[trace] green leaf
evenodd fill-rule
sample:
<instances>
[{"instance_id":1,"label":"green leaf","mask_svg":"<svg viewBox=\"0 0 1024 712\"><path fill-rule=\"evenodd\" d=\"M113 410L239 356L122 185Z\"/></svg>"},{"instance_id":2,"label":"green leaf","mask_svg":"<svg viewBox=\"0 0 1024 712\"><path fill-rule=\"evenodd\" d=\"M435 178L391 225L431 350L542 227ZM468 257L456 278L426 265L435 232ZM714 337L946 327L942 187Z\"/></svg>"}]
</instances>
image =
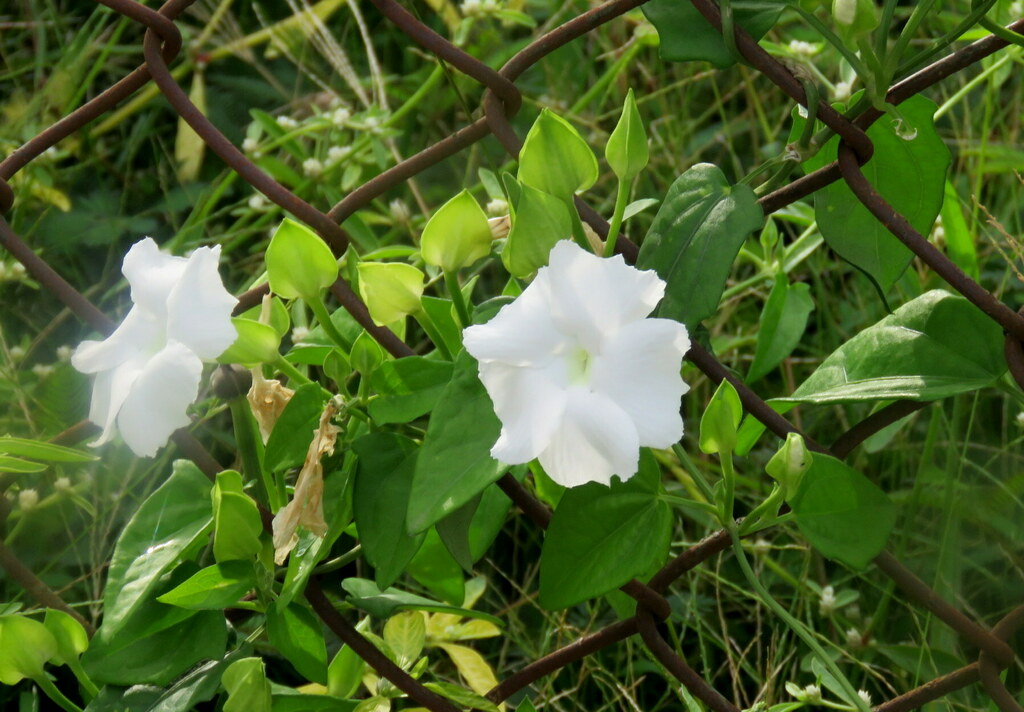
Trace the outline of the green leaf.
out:
<instances>
[{"instance_id":1,"label":"green leaf","mask_svg":"<svg viewBox=\"0 0 1024 712\"><path fill-rule=\"evenodd\" d=\"M667 557L671 527L670 505L659 499L657 479L659 472L655 466L652 476L645 473L646 468L626 482L614 482L610 488L596 482L567 490L560 500L545 536L540 563L540 605L550 610L560 610L611 591L643 572L655 561L662 561Z\"/></svg>"},{"instance_id":2,"label":"green leaf","mask_svg":"<svg viewBox=\"0 0 1024 712\"><path fill-rule=\"evenodd\" d=\"M428 530L421 546L407 566L408 573L418 582L424 586L434 595L444 601L453 605L461 605L465 597L465 588L462 568L447 550L434 528Z\"/></svg>"},{"instance_id":3,"label":"green leaf","mask_svg":"<svg viewBox=\"0 0 1024 712\"><path fill-rule=\"evenodd\" d=\"M1002 376L1007 367L1002 352L1003 336L1000 327L964 298L942 290L932 290L904 305L874 325L860 332L832 353L792 395L779 400L798 402L825 403L888 399L935 400L989 386Z\"/></svg>"},{"instance_id":4,"label":"green leaf","mask_svg":"<svg viewBox=\"0 0 1024 712\"><path fill-rule=\"evenodd\" d=\"M456 703L461 707L489 712L499 712L499 707L484 697L462 687L449 683L437 682L435 683L425 683L424 687Z\"/></svg>"},{"instance_id":5,"label":"green leaf","mask_svg":"<svg viewBox=\"0 0 1024 712\"><path fill-rule=\"evenodd\" d=\"M435 527L445 547L455 561L467 572L471 572L474 561L472 554L470 542L470 528L483 495L481 493L455 511L438 522Z\"/></svg>"},{"instance_id":6,"label":"green leaf","mask_svg":"<svg viewBox=\"0 0 1024 712\"><path fill-rule=\"evenodd\" d=\"M275 296L271 298L271 302L269 323L273 328L278 336L282 338L286 335L291 327L291 322L288 310L281 299ZM239 315L241 318L255 322L259 322L262 312L262 304L257 304Z\"/></svg>"},{"instance_id":7,"label":"green leaf","mask_svg":"<svg viewBox=\"0 0 1024 712\"><path fill-rule=\"evenodd\" d=\"M452 272L469 265L489 254L492 240L491 230L486 215L468 190L463 190L437 210L425 225L420 241L420 249L424 262Z\"/></svg>"},{"instance_id":8,"label":"green leaf","mask_svg":"<svg viewBox=\"0 0 1024 712\"><path fill-rule=\"evenodd\" d=\"M230 607L239 601L241 597L256 586L255 572L252 563L241 561L229 561L202 569L183 583L157 598L160 602L170 605L194 610L207 609L221 610Z\"/></svg>"},{"instance_id":9,"label":"green leaf","mask_svg":"<svg viewBox=\"0 0 1024 712\"><path fill-rule=\"evenodd\" d=\"M406 423L431 411L439 400L453 373L453 363L446 361L440 361L418 356L410 356L382 363L371 375L370 385L379 395L368 403L369 414L377 424Z\"/></svg>"},{"instance_id":10,"label":"green leaf","mask_svg":"<svg viewBox=\"0 0 1024 712\"><path fill-rule=\"evenodd\" d=\"M339 270L337 262L331 250L321 238L308 228L286 217L275 232L265 253L265 258L271 291L284 298L302 298L307 301L319 300L321 291L332 285L337 280Z\"/></svg>"},{"instance_id":11,"label":"green leaf","mask_svg":"<svg viewBox=\"0 0 1024 712\"><path fill-rule=\"evenodd\" d=\"M354 342L350 356L351 366L364 377L370 377L377 367L382 364L386 356L381 346L369 333L363 330Z\"/></svg>"},{"instance_id":12,"label":"green leaf","mask_svg":"<svg viewBox=\"0 0 1024 712\"><path fill-rule=\"evenodd\" d=\"M224 712L271 712L272 706L271 686L265 675L264 663L261 658L252 657L237 660L225 669L221 679L222 685L228 693L228 697L223 706Z\"/></svg>"},{"instance_id":13,"label":"green leaf","mask_svg":"<svg viewBox=\"0 0 1024 712\"><path fill-rule=\"evenodd\" d=\"M707 61L718 68L727 68L735 63L735 59L726 46L721 35L690 2L677 2L673 0L651 0L640 7L648 19L656 27L660 41L660 57L667 61ZM773 27L782 9L780 3L761 0L733 0L732 5L735 23L748 32L755 40L759 40Z\"/></svg>"},{"instance_id":14,"label":"green leaf","mask_svg":"<svg viewBox=\"0 0 1024 712\"><path fill-rule=\"evenodd\" d=\"M40 463L30 461L15 457L0 455L0 473L24 474L28 474L41 472L47 470L47 465Z\"/></svg>"},{"instance_id":15,"label":"green leaf","mask_svg":"<svg viewBox=\"0 0 1024 712\"><path fill-rule=\"evenodd\" d=\"M968 227L956 189L948 179L944 188L944 197L941 211L942 225L948 254L951 260L973 279L980 280L977 253L974 234Z\"/></svg>"},{"instance_id":16,"label":"green leaf","mask_svg":"<svg viewBox=\"0 0 1024 712\"><path fill-rule=\"evenodd\" d=\"M606 158L613 171L620 180L629 181L639 174L648 163L649 155L646 131L638 109L632 88L629 88L620 119L608 140L605 151Z\"/></svg>"},{"instance_id":17,"label":"green leaf","mask_svg":"<svg viewBox=\"0 0 1024 712\"><path fill-rule=\"evenodd\" d=\"M470 500L502 475L505 468L490 456L490 449L497 440L501 428L491 401L477 374L477 362L464 350L455 360L453 378L442 394L432 414L416 465L406 525L411 532L423 531Z\"/></svg>"},{"instance_id":18,"label":"green leaf","mask_svg":"<svg viewBox=\"0 0 1024 712\"><path fill-rule=\"evenodd\" d=\"M517 196L512 201L512 224L501 257L506 269L515 276L523 279L547 264L550 252L556 242L570 237L572 229L572 218L568 204L562 199L524 183L520 185Z\"/></svg>"},{"instance_id":19,"label":"green leaf","mask_svg":"<svg viewBox=\"0 0 1024 712\"><path fill-rule=\"evenodd\" d=\"M44 664L59 654L59 645L57 640L44 624L20 615L0 616L0 683L7 685L15 685L25 678L35 679L44 675Z\"/></svg>"},{"instance_id":20,"label":"green leaf","mask_svg":"<svg viewBox=\"0 0 1024 712\"><path fill-rule=\"evenodd\" d=\"M0 453L30 458L50 462L58 462L75 463L96 461L98 457L89 453L46 442L7 436L0 438Z\"/></svg>"},{"instance_id":21,"label":"green leaf","mask_svg":"<svg viewBox=\"0 0 1024 712\"><path fill-rule=\"evenodd\" d=\"M453 302L449 299L428 296L423 296L421 303L424 311L451 353L456 354L461 348L461 327L458 323L453 310Z\"/></svg>"},{"instance_id":22,"label":"green leaf","mask_svg":"<svg viewBox=\"0 0 1024 712\"><path fill-rule=\"evenodd\" d=\"M407 533L406 516L417 454L414 443L407 438L389 433L379 432L364 436L353 443L353 448L359 457L353 494L354 513L360 539L367 559L374 568L376 581L383 588L390 586L400 575L422 544L423 534L411 536Z\"/></svg>"},{"instance_id":23,"label":"green leaf","mask_svg":"<svg viewBox=\"0 0 1024 712\"><path fill-rule=\"evenodd\" d=\"M520 182L566 201L571 200L575 193L586 189L593 185L599 174L598 162L593 152L574 127L569 122L547 109L543 109L528 133L519 156L519 168L517 177Z\"/></svg>"},{"instance_id":24,"label":"green leaf","mask_svg":"<svg viewBox=\"0 0 1024 712\"><path fill-rule=\"evenodd\" d=\"M797 283L790 285L786 276L780 273L777 277L760 317L755 355L746 379L748 383L752 383L768 373L792 352L798 343L805 330L808 317L814 306L807 283Z\"/></svg>"},{"instance_id":25,"label":"green leaf","mask_svg":"<svg viewBox=\"0 0 1024 712\"><path fill-rule=\"evenodd\" d=\"M406 670L419 658L424 646L426 637L426 625L423 615L418 611L407 611L397 613L387 620L383 630L383 639L395 654L397 663L401 668Z\"/></svg>"},{"instance_id":26,"label":"green leaf","mask_svg":"<svg viewBox=\"0 0 1024 712\"><path fill-rule=\"evenodd\" d=\"M350 697L358 690L366 665L362 658L349 646L343 645L333 659L328 668L328 694L342 698Z\"/></svg>"},{"instance_id":27,"label":"green leaf","mask_svg":"<svg viewBox=\"0 0 1024 712\"><path fill-rule=\"evenodd\" d=\"M323 635L318 618L306 608L296 603L291 603L282 611L278 611L276 606L271 606L266 613L268 635L271 643L288 661L292 663L298 672L312 682L327 684L327 654Z\"/></svg>"},{"instance_id":28,"label":"green leaf","mask_svg":"<svg viewBox=\"0 0 1024 712\"><path fill-rule=\"evenodd\" d=\"M240 364L247 367L253 367L263 363L273 362L279 354L280 336L272 325L262 323L248 319L234 317L231 321L238 335L236 341L217 358L218 362L228 364Z\"/></svg>"},{"instance_id":29,"label":"green leaf","mask_svg":"<svg viewBox=\"0 0 1024 712\"><path fill-rule=\"evenodd\" d=\"M738 437L738 430L743 413L742 404L734 386L727 380L723 379L716 390L702 416L700 424L699 445L701 451L707 454L722 453L732 453L735 449Z\"/></svg>"},{"instance_id":30,"label":"green leaf","mask_svg":"<svg viewBox=\"0 0 1024 712\"><path fill-rule=\"evenodd\" d=\"M296 391L281 414L267 442L264 459L264 465L268 471L277 472L302 465L323 411L325 400L322 388L314 383L301 385Z\"/></svg>"},{"instance_id":31,"label":"green leaf","mask_svg":"<svg viewBox=\"0 0 1024 712\"><path fill-rule=\"evenodd\" d=\"M892 120L885 116L866 130L875 147L874 157L861 169L873 188L921 234L928 234L943 204L946 172L951 160L950 152L934 127L935 102L916 94L898 107L917 136L908 141L898 135ZM815 193L815 214L822 237L836 253L873 277L886 291L903 272L914 254L864 207L844 181L837 181ZM806 165L812 170L836 159L838 142L835 137Z\"/></svg>"},{"instance_id":32,"label":"green leaf","mask_svg":"<svg viewBox=\"0 0 1024 712\"><path fill-rule=\"evenodd\" d=\"M860 473L831 456L815 453L810 467L804 475L798 490L789 501L800 530L815 548L828 558L839 561L857 569L863 569L884 548L895 519L895 507L885 493Z\"/></svg>"},{"instance_id":33,"label":"green leaf","mask_svg":"<svg viewBox=\"0 0 1024 712\"><path fill-rule=\"evenodd\" d=\"M375 323L379 326L390 324L410 314L420 311L420 301L424 290L425 276L420 270L409 264L397 262L360 262L357 268L359 277L359 293L366 304Z\"/></svg>"},{"instance_id":34,"label":"green leaf","mask_svg":"<svg viewBox=\"0 0 1024 712\"><path fill-rule=\"evenodd\" d=\"M163 693L152 705L144 708L146 712L185 712L195 709L197 705L213 698L219 691L223 673L232 663L240 658L243 654L239 649L222 658L203 664L191 671ZM115 712L126 712L121 708L116 708Z\"/></svg>"},{"instance_id":35,"label":"green leaf","mask_svg":"<svg viewBox=\"0 0 1024 712\"><path fill-rule=\"evenodd\" d=\"M214 517L214 533L213 550L215 559L220 563L235 560L250 560L259 555L263 546L260 538L263 528L259 512L254 501L244 493L241 475L237 471L227 470L218 473L211 495Z\"/></svg>"},{"instance_id":36,"label":"green leaf","mask_svg":"<svg viewBox=\"0 0 1024 712\"><path fill-rule=\"evenodd\" d=\"M640 269L654 269L667 284L666 295L657 311L657 316L676 319L690 328L716 311L735 258L746 237L762 224L763 213L752 190L744 185L730 186L721 170L710 164L697 164L681 175L671 186L640 249L637 265Z\"/></svg>"},{"instance_id":37,"label":"green leaf","mask_svg":"<svg viewBox=\"0 0 1024 712\"><path fill-rule=\"evenodd\" d=\"M393 588L380 590L372 580L351 577L342 581L342 586L350 595L350 603L378 618L387 619L397 611L408 610L421 610L431 612L449 614L488 621L499 627L504 627L504 622L500 619L479 611L448 605L435 600L409 593Z\"/></svg>"},{"instance_id":38,"label":"green leaf","mask_svg":"<svg viewBox=\"0 0 1024 712\"><path fill-rule=\"evenodd\" d=\"M47 608L43 623L53 636L58 646L58 651L52 658L52 662L61 666L75 661L89 648L89 640L88 635L81 623L76 619L63 611Z\"/></svg>"}]
</instances>

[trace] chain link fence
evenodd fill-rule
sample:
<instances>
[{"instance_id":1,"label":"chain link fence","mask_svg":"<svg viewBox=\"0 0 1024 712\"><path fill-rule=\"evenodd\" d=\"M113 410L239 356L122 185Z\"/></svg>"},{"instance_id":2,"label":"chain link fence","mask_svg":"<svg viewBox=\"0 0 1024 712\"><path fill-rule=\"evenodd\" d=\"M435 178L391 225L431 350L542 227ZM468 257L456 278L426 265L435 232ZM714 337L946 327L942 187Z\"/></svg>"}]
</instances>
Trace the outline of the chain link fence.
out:
<instances>
[{"instance_id":1,"label":"chain link fence","mask_svg":"<svg viewBox=\"0 0 1024 712\"><path fill-rule=\"evenodd\" d=\"M374 6L411 40L485 88L481 117L353 190L326 212L304 201L263 172L198 110L168 69L183 47L175 20L194 0L169 0L157 12L131 0L97 0L145 28L144 63L100 95L52 125L0 162L0 213L8 213L16 197L7 180L42 154L153 81L174 109L228 166L267 198L313 228L339 256L348 248L349 236L340 225L356 211L389 190L493 134L513 159L523 145L509 121L523 103L516 79L555 50L643 4L644 0L613 0L589 10L536 39L495 71L436 33L393 0L371 0ZM956 290L1001 326L1006 334L1005 355L1011 376L1024 389L1024 318L978 284L916 230L876 192L861 170L875 149L865 130L884 114L872 108L856 116L844 116L823 101L809 108L803 84L787 66L773 58L739 27L735 27L735 48L745 61L839 136L838 160L760 198L760 205L768 215L841 179L880 223ZM658 625L671 614L664 593L669 586L729 547L730 535L721 530L680 553L645 583L634 580L621 589L638 603L633 616L588 635L529 664L502 680L486 697L498 704L537 680L602 649L637 635L657 660L698 699L715 712L739 712L739 708L698 674L664 637ZM977 651L977 660L874 706L878 712L898 712L915 709L978 682L1002 712L1024 712L1000 677L1016 658L1008 641L1024 623L1024 604L988 628L949 603L887 551L873 561L911 601L927 610ZM436 712L457 712L458 706L428 689L396 665L355 628L324 593L321 582L311 577L304 595L323 623L373 668L420 705ZM29 274L85 322L106 334L115 324L37 255L0 215L0 244L25 266ZM1008 41L994 34L967 46L923 68L890 88L886 99L895 105L1008 46ZM745 410L781 438L797 429L696 342L687 358L713 382L729 379L737 389ZM868 437L927 404L918 402L896 401L853 426L828 448L803 434L811 449L843 458ZM413 350L389 330L374 324L365 305L342 278L330 289L338 301L394 357L412 356ZM0 566L42 604L74 612L2 546ZM509 474L497 484L537 527L547 527L551 512ZM194 437L183 430L173 437L179 448L211 478L222 468ZM722 13L713 0L688 0L720 32ZM609 225L577 197L580 216L603 238ZM615 246L628 262L636 261L638 247L621 234ZM239 312L259 303L266 286L240 295ZM63 436L65 441L80 439L86 430L79 426ZM1024 19L1008 26L1009 31L1024 32ZM263 509L264 526L269 530L272 515Z\"/></svg>"}]
</instances>

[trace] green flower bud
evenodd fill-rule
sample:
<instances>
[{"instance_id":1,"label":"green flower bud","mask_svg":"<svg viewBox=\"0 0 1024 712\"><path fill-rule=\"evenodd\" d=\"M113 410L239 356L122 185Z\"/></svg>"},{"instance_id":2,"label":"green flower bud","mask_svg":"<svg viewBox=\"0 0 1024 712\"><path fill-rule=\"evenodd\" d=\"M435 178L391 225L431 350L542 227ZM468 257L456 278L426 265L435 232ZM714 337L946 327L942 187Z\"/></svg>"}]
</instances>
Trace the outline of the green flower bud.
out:
<instances>
[{"instance_id":1,"label":"green flower bud","mask_svg":"<svg viewBox=\"0 0 1024 712\"><path fill-rule=\"evenodd\" d=\"M735 389L728 380L723 379L708 405L702 417L700 425L699 444L701 450L706 454L721 453L730 453L735 449L738 428L743 412L741 401Z\"/></svg>"},{"instance_id":2,"label":"green flower bud","mask_svg":"<svg viewBox=\"0 0 1024 712\"><path fill-rule=\"evenodd\" d=\"M632 89L629 89L620 119L609 138L605 151L605 155L612 170L620 180L627 181L632 180L649 162L649 153L645 128L639 113Z\"/></svg>"},{"instance_id":3,"label":"green flower bud","mask_svg":"<svg viewBox=\"0 0 1024 712\"><path fill-rule=\"evenodd\" d=\"M786 490L787 497L795 493L804 474L811 467L812 456L806 445L802 436L797 433L789 433L784 444L769 461L765 467L766 472Z\"/></svg>"},{"instance_id":4,"label":"green flower bud","mask_svg":"<svg viewBox=\"0 0 1024 712\"><path fill-rule=\"evenodd\" d=\"M489 253L492 240L492 233L485 213L467 190L463 190L434 213L425 227L421 238L420 249L425 262L439 267L446 272L452 272L471 264Z\"/></svg>"},{"instance_id":5,"label":"green flower bud","mask_svg":"<svg viewBox=\"0 0 1024 712\"><path fill-rule=\"evenodd\" d=\"M381 263L363 262L358 265L359 283L359 291L375 323L380 326L392 323L407 315L417 313L421 308L421 299L424 288L424 275L419 269L404 263Z\"/></svg>"},{"instance_id":6,"label":"green flower bud","mask_svg":"<svg viewBox=\"0 0 1024 712\"><path fill-rule=\"evenodd\" d=\"M332 285L338 278L338 264L329 247L310 229L296 222L285 218L274 234L265 255L271 291L286 299L300 297L309 302L319 300L321 291Z\"/></svg>"}]
</instances>

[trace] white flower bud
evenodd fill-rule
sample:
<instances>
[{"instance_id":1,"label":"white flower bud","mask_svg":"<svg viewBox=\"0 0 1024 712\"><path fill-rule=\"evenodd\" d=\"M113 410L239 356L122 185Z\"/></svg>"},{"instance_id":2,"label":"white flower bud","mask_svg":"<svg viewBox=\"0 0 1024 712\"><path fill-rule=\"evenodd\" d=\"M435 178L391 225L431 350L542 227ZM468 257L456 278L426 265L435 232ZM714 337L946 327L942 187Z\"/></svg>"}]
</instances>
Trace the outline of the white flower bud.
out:
<instances>
[{"instance_id":1,"label":"white flower bud","mask_svg":"<svg viewBox=\"0 0 1024 712\"><path fill-rule=\"evenodd\" d=\"M281 116L276 119L279 126L286 129L292 129L298 127L298 121L293 118L289 116Z\"/></svg>"},{"instance_id":2,"label":"white flower bud","mask_svg":"<svg viewBox=\"0 0 1024 712\"><path fill-rule=\"evenodd\" d=\"M803 699L801 700L810 703L820 703L822 699L822 695L820 687L815 684L809 684L803 690Z\"/></svg>"},{"instance_id":3,"label":"white flower bud","mask_svg":"<svg viewBox=\"0 0 1024 712\"><path fill-rule=\"evenodd\" d=\"M857 696L869 706L873 703L872 702L870 693L865 690L861 689L857 691Z\"/></svg>"},{"instance_id":4,"label":"white flower bud","mask_svg":"<svg viewBox=\"0 0 1024 712\"><path fill-rule=\"evenodd\" d=\"M795 55L806 57L810 57L818 53L821 49L820 45L799 40L793 40L789 42L788 49Z\"/></svg>"},{"instance_id":5,"label":"white flower bud","mask_svg":"<svg viewBox=\"0 0 1024 712\"><path fill-rule=\"evenodd\" d=\"M39 502L39 493L34 489L23 489L18 494L18 503L20 508L25 511L29 511L35 508Z\"/></svg>"},{"instance_id":6,"label":"white flower bud","mask_svg":"<svg viewBox=\"0 0 1024 712\"><path fill-rule=\"evenodd\" d=\"M402 223L408 223L411 217L411 213L409 208L405 201L396 198L389 203L389 210L393 219L397 222Z\"/></svg>"},{"instance_id":7,"label":"white flower bud","mask_svg":"<svg viewBox=\"0 0 1024 712\"><path fill-rule=\"evenodd\" d=\"M266 209L268 205L266 198L261 194L256 193L248 199L248 204L249 208L256 211L261 211Z\"/></svg>"},{"instance_id":8,"label":"white flower bud","mask_svg":"<svg viewBox=\"0 0 1024 712\"><path fill-rule=\"evenodd\" d=\"M24 347L18 345L10 347L9 351L10 357L14 360L19 360L24 357L26 352Z\"/></svg>"},{"instance_id":9,"label":"white flower bud","mask_svg":"<svg viewBox=\"0 0 1024 712\"><path fill-rule=\"evenodd\" d=\"M71 489L72 484L69 478L65 477L61 477L54 481L54 489L59 492L65 492Z\"/></svg>"},{"instance_id":10,"label":"white flower bud","mask_svg":"<svg viewBox=\"0 0 1024 712\"><path fill-rule=\"evenodd\" d=\"M502 215L504 216L489 218L487 221L491 231L492 239L501 239L507 237L511 229L511 222L509 214Z\"/></svg>"},{"instance_id":11,"label":"white flower bud","mask_svg":"<svg viewBox=\"0 0 1024 712\"><path fill-rule=\"evenodd\" d=\"M303 162L302 166L304 174L309 177L316 177L322 173L324 167L321 161L315 158L309 158Z\"/></svg>"},{"instance_id":12,"label":"white flower bud","mask_svg":"<svg viewBox=\"0 0 1024 712\"><path fill-rule=\"evenodd\" d=\"M862 635L855 627L850 627L845 633L847 646L851 648L857 648L862 647L864 643Z\"/></svg>"},{"instance_id":13,"label":"white flower bud","mask_svg":"<svg viewBox=\"0 0 1024 712\"><path fill-rule=\"evenodd\" d=\"M485 210L488 215L492 217L498 217L506 215L509 213L509 207L507 202L502 199L493 199L487 203Z\"/></svg>"},{"instance_id":14,"label":"white flower bud","mask_svg":"<svg viewBox=\"0 0 1024 712\"><path fill-rule=\"evenodd\" d=\"M829 615L835 610L837 601L835 595L834 588L830 585L823 587L820 594L819 609L820 615Z\"/></svg>"},{"instance_id":15,"label":"white flower bud","mask_svg":"<svg viewBox=\"0 0 1024 712\"><path fill-rule=\"evenodd\" d=\"M26 275L26 267L20 262L14 261L8 267L8 272L12 279L18 280L23 279Z\"/></svg>"},{"instance_id":16,"label":"white flower bud","mask_svg":"<svg viewBox=\"0 0 1024 712\"><path fill-rule=\"evenodd\" d=\"M306 340L310 332L309 328L302 326L294 326L292 329L292 340L294 344Z\"/></svg>"},{"instance_id":17,"label":"white flower bud","mask_svg":"<svg viewBox=\"0 0 1024 712\"><path fill-rule=\"evenodd\" d=\"M333 163L337 163L348 157L352 151L351 147L347 146L332 146L328 151L327 155L330 162Z\"/></svg>"},{"instance_id":18,"label":"white flower bud","mask_svg":"<svg viewBox=\"0 0 1024 712\"><path fill-rule=\"evenodd\" d=\"M342 107L334 110L331 115L331 120L334 125L338 127L344 127L351 118L351 113L349 109Z\"/></svg>"},{"instance_id":19,"label":"white flower bud","mask_svg":"<svg viewBox=\"0 0 1024 712\"><path fill-rule=\"evenodd\" d=\"M850 98L852 91L852 82L839 82L835 84L834 89L833 98L837 101L845 101Z\"/></svg>"},{"instance_id":20,"label":"white flower bud","mask_svg":"<svg viewBox=\"0 0 1024 712\"><path fill-rule=\"evenodd\" d=\"M252 153L256 151L259 144L257 140L248 136L242 143L242 148L243 152L248 153Z\"/></svg>"},{"instance_id":21,"label":"white flower bud","mask_svg":"<svg viewBox=\"0 0 1024 712\"><path fill-rule=\"evenodd\" d=\"M49 364L37 364L32 367L32 372L36 375L41 378L45 378L52 374L54 370L54 366Z\"/></svg>"},{"instance_id":22,"label":"white flower bud","mask_svg":"<svg viewBox=\"0 0 1024 712\"><path fill-rule=\"evenodd\" d=\"M72 347L66 345L62 345L56 349L56 355L57 359L61 362L69 362L73 351Z\"/></svg>"}]
</instances>

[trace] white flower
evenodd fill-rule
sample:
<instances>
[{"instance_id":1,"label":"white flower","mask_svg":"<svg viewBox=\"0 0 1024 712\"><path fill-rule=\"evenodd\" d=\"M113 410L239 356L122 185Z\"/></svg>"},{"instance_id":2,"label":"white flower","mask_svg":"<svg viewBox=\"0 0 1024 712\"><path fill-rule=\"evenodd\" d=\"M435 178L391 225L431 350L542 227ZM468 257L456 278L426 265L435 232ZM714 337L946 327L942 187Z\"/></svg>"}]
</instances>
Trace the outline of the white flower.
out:
<instances>
[{"instance_id":1,"label":"white flower","mask_svg":"<svg viewBox=\"0 0 1024 712\"><path fill-rule=\"evenodd\" d=\"M346 107L341 107L334 110L331 116L331 120L333 124L339 127L343 127L351 118L351 112Z\"/></svg>"},{"instance_id":2,"label":"white flower","mask_svg":"<svg viewBox=\"0 0 1024 712\"><path fill-rule=\"evenodd\" d=\"M872 704L870 692L860 688L857 692L858 697L866 704L870 706Z\"/></svg>"},{"instance_id":3,"label":"white flower","mask_svg":"<svg viewBox=\"0 0 1024 712\"><path fill-rule=\"evenodd\" d=\"M31 369L34 374L41 378L46 378L54 372L54 366L49 364L36 364Z\"/></svg>"},{"instance_id":4,"label":"white flower","mask_svg":"<svg viewBox=\"0 0 1024 712\"><path fill-rule=\"evenodd\" d=\"M481 378L503 427L490 455L507 464L522 464L537 458L554 481L569 487L593 481L608 484L613 473L626 480L637 472L640 446L664 448L678 441L683 431L679 399L689 389L680 376L681 359L690 346L685 326L670 319L645 319L664 295L665 283L652 271L641 271L626 265L620 255L606 260L589 253L570 241L559 241L551 251L548 267L541 268L533 282L514 303L505 306L489 323L465 329L464 346L478 361Z\"/></svg>"},{"instance_id":5,"label":"white flower","mask_svg":"<svg viewBox=\"0 0 1024 712\"><path fill-rule=\"evenodd\" d=\"M262 194L256 193L249 198L248 203L249 208L255 211L264 211L268 206L268 202Z\"/></svg>"},{"instance_id":6,"label":"white flower","mask_svg":"<svg viewBox=\"0 0 1024 712\"><path fill-rule=\"evenodd\" d=\"M333 146L329 148L327 155L328 159L331 163L336 163L341 161L348 157L351 154L352 150L350 146Z\"/></svg>"},{"instance_id":7,"label":"white flower","mask_svg":"<svg viewBox=\"0 0 1024 712\"><path fill-rule=\"evenodd\" d=\"M54 485L54 489L59 492L64 492L70 490L72 486L70 479L66 477L60 477L55 480Z\"/></svg>"},{"instance_id":8,"label":"white flower","mask_svg":"<svg viewBox=\"0 0 1024 712\"><path fill-rule=\"evenodd\" d=\"M322 162L315 158L308 158L303 162L302 166L304 174L308 177L315 177L321 174L324 168Z\"/></svg>"},{"instance_id":9,"label":"white flower","mask_svg":"<svg viewBox=\"0 0 1024 712\"><path fill-rule=\"evenodd\" d=\"M830 584L821 589L819 604L819 612L823 615L829 615L836 609L837 601L834 589Z\"/></svg>"},{"instance_id":10,"label":"white flower","mask_svg":"<svg viewBox=\"0 0 1024 712\"><path fill-rule=\"evenodd\" d=\"M248 153L253 153L259 148L259 143L257 139L250 137L248 137L243 140L242 144L242 148L243 152Z\"/></svg>"},{"instance_id":11,"label":"white flower","mask_svg":"<svg viewBox=\"0 0 1024 712\"><path fill-rule=\"evenodd\" d=\"M278 117L277 117L276 121L280 127L287 129L292 129L298 127L298 121L290 116L283 115Z\"/></svg>"},{"instance_id":12,"label":"white flower","mask_svg":"<svg viewBox=\"0 0 1024 712\"><path fill-rule=\"evenodd\" d=\"M66 362L70 361L73 350L70 346L66 345L62 345L56 348L56 356L59 362Z\"/></svg>"},{"instance_id":13,"label":"white flower","mask_svg":"<svg viewBox=\"0 0 1024 712\"><path fill-rule=\"evenodd\" d=\"M29 511L33 509L38 505L40 498L38 492L34 489L24 489L18 492L18 503L20 508L25 511Z\"/></svg>"},{"instance_id":14,"label":"white flower","mask_svg":"<svg viewBox=\"0 0 1024 712\"><path fill-rule=\"evenodd\" d=\"M153 456L175 430L189 424L186 408L198 395L203 360L216 359L238 336L231 322L231 312L237 300L225 290L217 270L220 247L201 247L185 259L161 253L152 238L146 238L133 245L123 260L122 271L130 286L133 306L122 323L105 341L84 341L72 355L72 365L81 372L96 374L89 418L104 429L94 446L110 441L117 427L131 449L140 456Z\"/></svg>"}]
</instances>

